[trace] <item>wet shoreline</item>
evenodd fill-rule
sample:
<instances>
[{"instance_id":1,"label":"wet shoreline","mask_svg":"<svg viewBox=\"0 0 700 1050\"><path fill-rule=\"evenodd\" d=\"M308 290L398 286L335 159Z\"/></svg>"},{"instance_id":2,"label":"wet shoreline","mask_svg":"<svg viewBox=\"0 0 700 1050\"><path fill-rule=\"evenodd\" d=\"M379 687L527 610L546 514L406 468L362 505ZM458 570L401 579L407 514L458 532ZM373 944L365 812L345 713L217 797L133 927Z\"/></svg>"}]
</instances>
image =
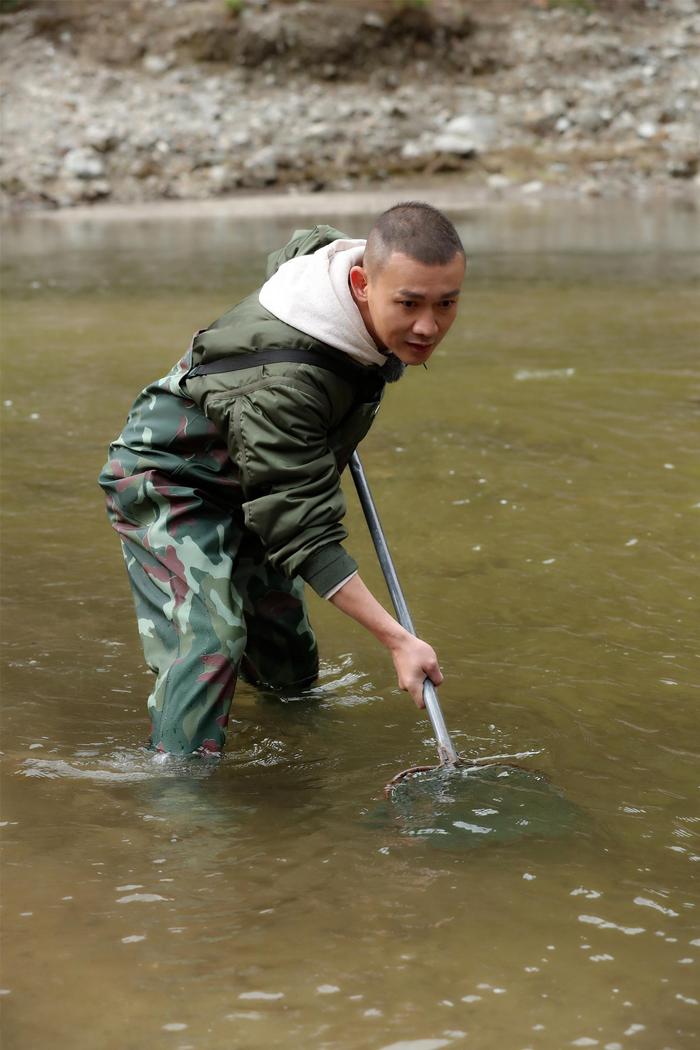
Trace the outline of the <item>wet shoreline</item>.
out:
<instances>
[{"instance_id":1,"label":"wet shoreline","mask_svg":"<svg viewBox=\"0 0 700 1050\"><path fill-rule=\"evenodd\" d=\"M318 218L325 215L350 215L378 213L402 200L425 200L448 212L459 214L477 209L495 211L516 208L536 209L568 205L579 210L612 209L618 204L624 207L644 204L661 208L677 206L692 211L700 210L700 188L690 185L640 187L634 194L600 197L582 197L571 190L546 188L528 189L528 185L513 187L506 192L466 186L443 180L398 183L360 190L326 190L318 192L293 192L277 189L199 200L174 200L140 201L127 203L101 202L59 209L0 212L0 222L7 226L15 226L26 222L75 223L93 220L108 223L154 222L204 219L233 219Z\"/></svg>"}]
</instances>

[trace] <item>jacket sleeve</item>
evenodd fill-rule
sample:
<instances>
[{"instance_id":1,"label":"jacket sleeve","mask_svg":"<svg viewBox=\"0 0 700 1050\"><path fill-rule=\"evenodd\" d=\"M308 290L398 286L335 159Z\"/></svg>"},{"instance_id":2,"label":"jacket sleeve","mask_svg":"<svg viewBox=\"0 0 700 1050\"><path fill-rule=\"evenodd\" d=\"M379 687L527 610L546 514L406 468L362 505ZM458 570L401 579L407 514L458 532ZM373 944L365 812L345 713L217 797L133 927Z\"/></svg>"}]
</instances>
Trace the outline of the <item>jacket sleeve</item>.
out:
<instances>
[{"instance_id":1,"label":"jacket sleeve","mask_svg":"<svg viewBox=\"0 0 700 1050\"><path fill-rule=\"evenodd\" d=\"M287 377L275 377L233 395L209 397L204 407L207 414L226 437L230 456L238 469L244 497L243 508L246 526L261 539L272 565L289 576L300 574L322 597L357 569L356 563L341 545L348 534L341 522L346 510L335 457L327 442L331 411L327 398L311 387Z\"/></svg>"}]
</instances>

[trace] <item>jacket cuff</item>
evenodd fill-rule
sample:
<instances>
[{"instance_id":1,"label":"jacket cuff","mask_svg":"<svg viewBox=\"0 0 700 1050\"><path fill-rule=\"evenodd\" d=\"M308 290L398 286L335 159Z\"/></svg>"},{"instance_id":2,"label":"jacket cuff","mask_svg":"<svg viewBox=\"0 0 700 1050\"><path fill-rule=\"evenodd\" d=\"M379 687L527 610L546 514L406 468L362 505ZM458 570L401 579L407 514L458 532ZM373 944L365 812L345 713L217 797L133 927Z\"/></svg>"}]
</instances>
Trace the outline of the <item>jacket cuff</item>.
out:
<instances>
[{"instance_id":1,"label":"jacket cuff","mask_svg":"<svg viewBox=\"0 0 700 1050\"><path fill-rule=\"evenodd\" d=\"M358 570L357 563L344 549L339 543L331 543L312 553L302 564L298 570L299 575L322 597L326 595Z\"/></svg>"}]
</instances>

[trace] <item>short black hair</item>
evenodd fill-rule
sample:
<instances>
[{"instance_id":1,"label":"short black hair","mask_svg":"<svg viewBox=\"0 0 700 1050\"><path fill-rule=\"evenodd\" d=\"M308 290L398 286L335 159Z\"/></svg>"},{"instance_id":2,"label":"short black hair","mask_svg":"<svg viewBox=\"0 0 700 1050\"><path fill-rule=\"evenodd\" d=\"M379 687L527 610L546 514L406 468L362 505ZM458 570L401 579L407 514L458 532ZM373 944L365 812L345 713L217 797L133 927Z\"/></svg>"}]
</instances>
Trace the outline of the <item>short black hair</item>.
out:
<instances>
[{"instance_id":1,"label":"short black hair","mask_svg":"<svg viewBox=\"0 0 700 1050\"><path fill-rule=\"evenodd\" d=\"M392 252L400 252L427 266L445 265L453 260L455 254L466 255L462 242L452 222L439 210L426 202L408 201L397 204L380 215L369 232L363 263L365 269L377 271L383 268Z\"/></svg>"}]
</instances>

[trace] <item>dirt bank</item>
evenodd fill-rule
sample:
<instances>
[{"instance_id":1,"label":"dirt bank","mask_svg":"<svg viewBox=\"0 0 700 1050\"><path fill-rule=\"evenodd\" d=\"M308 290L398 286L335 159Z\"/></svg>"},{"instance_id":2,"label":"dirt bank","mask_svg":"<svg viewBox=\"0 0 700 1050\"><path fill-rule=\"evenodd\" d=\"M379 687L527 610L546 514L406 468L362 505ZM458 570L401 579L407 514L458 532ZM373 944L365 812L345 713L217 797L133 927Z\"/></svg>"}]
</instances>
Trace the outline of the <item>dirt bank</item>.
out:
<instances>
[{"instance_id":1,"label":"dirt bank","mask_svg":"<svg viewBox=\"0 0 700 1050\"><path fill-rule=\"evenodd\" d=\"M442 178L488 193L535 195L550 192L595 195L654 191L698 194L700 184L700 0L329 0L102 0L0 0L0 32L4 154L0 170L0 201L5 209L68 206L103 200L120 203L209 198L271 187L310 191Z\"/></svg>"}]
</instances>

